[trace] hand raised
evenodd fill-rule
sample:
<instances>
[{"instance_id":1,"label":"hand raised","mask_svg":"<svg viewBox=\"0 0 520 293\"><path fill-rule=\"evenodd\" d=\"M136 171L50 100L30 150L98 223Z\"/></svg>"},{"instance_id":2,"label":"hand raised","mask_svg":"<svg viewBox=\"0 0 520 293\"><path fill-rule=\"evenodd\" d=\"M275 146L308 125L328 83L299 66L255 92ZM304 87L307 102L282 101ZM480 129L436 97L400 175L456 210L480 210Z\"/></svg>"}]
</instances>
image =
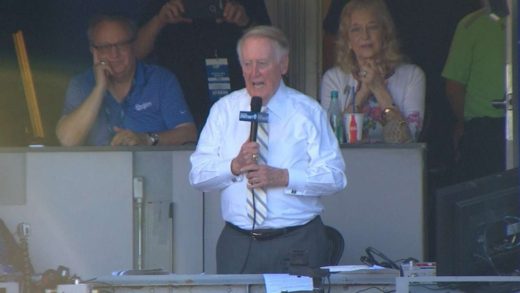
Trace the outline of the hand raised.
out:
<instances>
[{"instance_id":1,"label":"hand raised","mask_svg":"<svg viewBox=\"0 0 520 293\"><path fill-rule=\"evenodd\" d=\"M233 1L227 1L224 7L223 12L222 19L217 19L217 22L221 22L223 21L229 23L235 24L240 27L246 26L250 21L250 19L246 12L244 7L240 3Z\"/></svg>"},{"instance_id":2,"label":"hand raised","mask_svg":"<svg viewBox=\"0 0 520 293\"><path fill-rule=\"evenodd\" d=\"M163 5L158 15L160 20L162 24L171 23L191 23L192 20L184 17L185 10L183 5L182 0L170 0ZM193 1L195 0L188 0Z\"/></svg>"}]
</instances>

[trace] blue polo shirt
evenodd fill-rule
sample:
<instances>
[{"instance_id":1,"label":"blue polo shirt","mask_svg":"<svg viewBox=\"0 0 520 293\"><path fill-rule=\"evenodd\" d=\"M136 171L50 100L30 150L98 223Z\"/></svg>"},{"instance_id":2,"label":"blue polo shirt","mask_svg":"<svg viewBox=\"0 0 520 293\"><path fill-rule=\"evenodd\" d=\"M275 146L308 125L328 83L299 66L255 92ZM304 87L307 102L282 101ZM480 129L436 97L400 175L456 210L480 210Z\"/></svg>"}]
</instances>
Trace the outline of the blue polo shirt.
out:
<instances>
[{"instance_id":1,"label":"blue polo shirt","mask_svg":"<svg viewBox=\"0 0 520 293\"><path fill-rule=\"evenodd\" d=\"M131 89L121 104L107 90L104 95L102 104L95 123L88 134L86 145L109 145L115 132L113 130L115 126L137 132L160 132L175 128L180 124L194 121L185 101L181 88L175 76L167 70L159 66L146 64L142 62L137 62L134 78ZM74 77L69 84L66 94L62 115L67 115L80 106L89 95L95 85L95 79L92 67L85 72Z\"/></svg>"}]
</instances>

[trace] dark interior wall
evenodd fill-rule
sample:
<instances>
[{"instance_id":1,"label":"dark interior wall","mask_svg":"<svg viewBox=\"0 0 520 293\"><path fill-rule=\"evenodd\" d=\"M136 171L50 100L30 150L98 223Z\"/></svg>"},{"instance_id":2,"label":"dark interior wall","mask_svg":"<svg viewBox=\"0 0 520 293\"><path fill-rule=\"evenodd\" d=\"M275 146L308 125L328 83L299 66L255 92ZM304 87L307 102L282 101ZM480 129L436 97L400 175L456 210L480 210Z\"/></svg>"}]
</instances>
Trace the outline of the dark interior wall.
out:
<instances>
[{"instance_id":1,"label":"dark interior wall","mask_svg":"<svg viewBox=\"0 0 520 293\"><path fill-rule=\"evenodd\" d=\"M480 8L480 0L389 0L391 12L395 19L403 52L409 57L412 62L418 65L424 70L427 79L425 119L421 141L428 143L428 172L432 172L430 176L431 187L447 184L446 179L452 163L452 150L451 131L454 120L445 92L444 80L441 75L455 29L459 20L467 14Z\"/></svg>"},{"instance_id":2,"label":"dark interior wall","mask_svg":"<svg viewBox=\"0 0 520 293\"><path fill-rule=\"evenodd\" d=\"M46 145L57 145L54 133L55 124L59 118L65 90L71 76L84 70L91 61L85 34L88 18L97 13L121 13L137 20L147 0L0 0L0 69L0 146L26 146L31 133L23 89L11 35L15 31L22 30L24 34L41 114L47 138ZM440 74L456 23L460 18L478 5L478 0L391 0L396 2L392 12L400 32L402 43L408 56L425 70L428 80L427 112L442 113L448 110L443 93L443 83ZM429 128L425 142L440 144L433 151L443 152L443 141L449 122L449 115L433 115L429 123L436 126Z\"/></svg>"}]
</instances>

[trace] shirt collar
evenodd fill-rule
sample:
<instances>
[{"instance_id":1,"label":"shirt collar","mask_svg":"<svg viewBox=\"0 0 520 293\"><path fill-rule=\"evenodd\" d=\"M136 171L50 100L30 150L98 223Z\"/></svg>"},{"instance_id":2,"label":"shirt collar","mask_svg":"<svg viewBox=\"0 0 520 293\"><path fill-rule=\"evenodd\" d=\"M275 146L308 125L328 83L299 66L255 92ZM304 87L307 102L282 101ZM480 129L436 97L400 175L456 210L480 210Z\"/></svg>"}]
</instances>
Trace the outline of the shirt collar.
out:
<instances>
[{"instance_id":1,"label":"shirt collar","mask_svg":"<svg viewBox=\"0 0 520 293\"><path fill-rule=\"evenodd\" d=\"M286 98L287 88L282 79L277 90L273 96L270 99L267 105L268 110L269 108L269 113L271 113L279 117L281 117L286 114Z\"/></svg>"}]
</instances>

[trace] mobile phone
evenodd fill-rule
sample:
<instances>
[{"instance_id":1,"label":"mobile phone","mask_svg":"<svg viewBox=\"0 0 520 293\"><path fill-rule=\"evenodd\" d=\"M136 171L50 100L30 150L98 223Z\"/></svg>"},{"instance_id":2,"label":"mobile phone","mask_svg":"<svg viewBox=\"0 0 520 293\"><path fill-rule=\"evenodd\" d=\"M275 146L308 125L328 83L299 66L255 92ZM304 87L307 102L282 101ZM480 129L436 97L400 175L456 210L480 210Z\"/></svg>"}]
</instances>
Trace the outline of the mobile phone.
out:
<instances>
[{"instance_id":1,"label":"mobile phone","mask_svg":"<svg viewBox=\"0 0 520 293\"><path fill-rule=\"evenodd\" d=\"M184 0L183 2L185 13L185 18L198 19L214 19L221 18L222 16L224 5L222 0Z\"/></svg>"}]
</instances>

